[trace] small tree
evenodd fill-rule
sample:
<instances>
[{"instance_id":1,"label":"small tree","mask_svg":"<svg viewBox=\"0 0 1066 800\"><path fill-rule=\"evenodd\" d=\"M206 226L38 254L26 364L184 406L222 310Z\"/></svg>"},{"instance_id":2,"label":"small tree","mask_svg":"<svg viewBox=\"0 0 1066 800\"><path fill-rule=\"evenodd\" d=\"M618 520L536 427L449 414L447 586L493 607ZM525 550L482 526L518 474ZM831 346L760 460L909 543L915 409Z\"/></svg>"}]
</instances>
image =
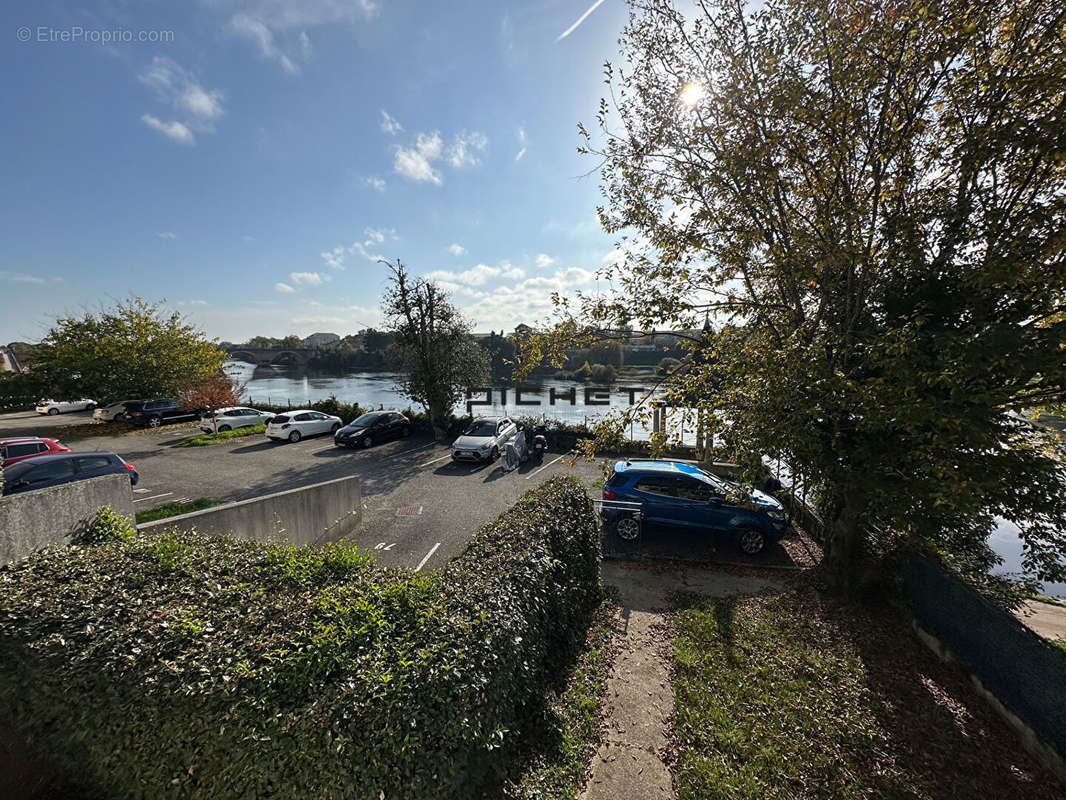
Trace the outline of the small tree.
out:
<instances>
[{"instance_id":1,"label":"small tree","mask_svg":"<svg viewBox=\"0 0 1066 800\"><path fill-rule=\"evenodd\" d=\"M195 411L203 409L213 410L226 407L239 405L246 390L244 385L238 385L228 376L221 372L203 379L186 385L179 389L178 396L185 408L190 411Z\"/></svg>"},{"instance_id":2,"label":"small tree","mask_svg":"<svg viewBox=\"0 0 1066 800\"><path fill-rule=\"evenodd\" d=\"M443 438L451 410L469 388L487 382L489 374L488 359L485 351L470 339L468 324L442 291L434 283L412 278L398 259L395 264L384 260L391 273L390 286L386 292L383 302L387 328L394 336L389 352L396 368L405 375L400 384L401 391L413 401L422 405L429 414L436 438Z\"/></svg>"},{"instance_id":3,"label":"small tree","mask_svg":"<svg viewBox=\"0 0 1066 800\"><path fill-rule=\"evenodd\" d=\"M178 312L167 313L159 304L133 298L97 314L87 313L80 317L59 318L36 350L33 372L42 385L59 398L89 397L101 402L131 398L177 395L181 389L219 374L227 355Z\"/></svg>"}]
</instances>

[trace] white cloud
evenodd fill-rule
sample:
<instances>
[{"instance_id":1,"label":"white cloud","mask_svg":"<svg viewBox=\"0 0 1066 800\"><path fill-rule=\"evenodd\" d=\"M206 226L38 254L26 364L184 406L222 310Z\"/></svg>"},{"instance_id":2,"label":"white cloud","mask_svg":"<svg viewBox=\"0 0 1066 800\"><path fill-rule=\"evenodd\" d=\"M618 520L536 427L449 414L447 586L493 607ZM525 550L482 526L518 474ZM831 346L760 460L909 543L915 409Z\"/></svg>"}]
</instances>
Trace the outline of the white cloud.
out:
<instances>
[{"instance_id":1,"label":"white cloud","mask_svg":"<svg viewBox=\"0 0 1066 800\"><path fill-rule=\"evenodd\" d=\"M523 127L518 127L518 139L520 148L515 157L514 160L516 162L520 161L527 151L526 144L527 138Z\"/></svg>"},{"instance_id":2,"label":"white cloud","mask_svg":"<svg viewBox=\"0 0 1066 800\"><path fill-rule=\"evenodd\" d=\"M241 237L243 242L250 243L256 241L254 237L249 235L244 235Z\"/></svg>"},{"instance_id":3,"label":"white cloud","mask_svg":"<svg viewBox=\"0 0 1066 800\"><path fill-rule=\"evenodd\" d=\"M386 187L386 181L379 177L370 176L364 178L362 182L379 192L384 192Z\"/></svg>"},{"instance_id":4,"label":"white cloud","mask_svg":"<svg viewBox=\"0 0 1066 800\"><path fill-rule=\"evenodd\" d=\"M438 131L430 134L420 133L417 138L415 148L409 149L400 147L396 149L394 164L394 168L396 172L412 180L423 182L431 182L439 185L442 181L439 172L432 167L431 162L440 159L443 147L443 142Z\"/></svg>"},{"instance_id":5,"label":"white cloud","mask_svg":"<svg viewBox=\"0 0 1066 800\"><path fill-rule=\"evenodd\" d=\"M536 262L537 267L543 269L548 267L555 263L555 259L546 254L542 253L537 255Z\"/></svg>"},{"instance_id":6,"label":"white cloud","mask_svg":"<svg viewBox=\"0 0 1066 800\"><path fill-rule=\"evenodd\" d=\"M368 227L364 229L364 235L368 238L364 243L365 246L370 246L376 244L380 244L384 242L386 237L386 230L378 229Z\"/></svg>"},{"instance_id":7,"label":"white cloud","mask_svg":"<svg viewBox=\"0 0 1066 800\"><path fill-rule=\"evenodd\" d=\"M35 284L41 285L47 283L48 279L38 276L21 273L16 273L5 271L0 271L0 279L11 282ZM61 279L51 279L57 281Z\"/></svg>"},{"instance_id":8,"label":"white cloud","mask_svg":"<svg viewBox=\"0 0 1066 800\"><path fill-rule=\"evenodd\" d=\"M556 41L559 41L568 36L581 25L584 21L598 6L602 4L604 0L596 0L577 20L558 37Z\"/></svg>"},{"instance_id":9,"label":"white cloud","mask_svg":"<svg viewBox=\"0 0 1066 800\"><path fill-rule=\"evenodd\" d=\"M601 260L601 263L606 264L612 264L625 259L627 254L620 248L615 248L605 254Z\"/></svg>"},{"instance_id":10,"label":"white cloud","mask_svg":"<svg viewBox=\"0 0 1066 800\"><path fill-rule=\"evenodd\" d=\"M167 231L157 233L157 237L164 240L175 240L178 236L172 232Z\"/></svg>"},{"instance_id":11,"label":"white cloud","mask_svg":"<svg viewBox=\"0 0 1066 800\"><path fill-rule=\"evenodd\" d=\"M564 292L578 288L587 289L593 286L596 273L578 268L557 271L553 276L539 276L512 284L500 285L488 291L473 291L462 293L474 299L472 303L459 306L462 313L479 329L511 329L520 322L529 324L549 316L555 310L550 296L555 292Z\"/></svg>"},{"instance_id":12,"label":"white cloud","mask_svg":"<svg viewBox=\"0 0 1066 800\"><path fill-rule=\"evenodd\" d=\"M193 73L186 70L173 60L162 56L156 56L139 76L139 81L154 92L158 100L169 105L183 117L183 127L201 132L214 131L213 125L224 113L224 93L218 89L205 89Z\"/></svg>"},{"instance_id":13,"label":"white cloud","mask_svg":"<svg viewBox=\"0 0 1066 800\"><path fill-rule=\"evenodd\" d=\"M386 111L382 108L381 113L382 118L380 124L381 130L388 135L396 135L404 130L402 125Z\"/></svg>"},{"instance_id":14,"label":"white cloud","mask_svg":"<svg viewBox=\"0 0 1066 800\"><path fill-rule=\"evenodd\" d=\"M399 238L394 228L378 228L366 227L363 233L365 240L353 242L349 247L337 246L330 250L321 252L320 256L326 265L332 269L337 270L345 270L345 261L348 255L357 254L370 261L378 261L385 257L370 252L368 248L375 247L384 243L388 240L395 240Z\"/></svg>"},{"instance_id":15,"label":"white cloud","mask_svg":"<svg viewBox=\"0 0 1066 800\"><path fill-rule=\"evenodd\" d=\"M323 251L320 255L326 265L333 269L340 270L345 269L343 264L346 253L345 247L339 246L329 251Z\"/></svg>"},{"instance_id":16,"label":"white cloud","mask_svg":"<svg viewBox=\"0 0 1066 800\"><path fill-rule=\"evenodd\" d=\"M277 282L275 285L275 290L280 293L287 294L295 293L295 289L291 286L285 283L281 282Z\"/></svg>"},{"instance_id":17,"label":"white cloud","mask_svg":"<svg viewBox=\"0 0 1066 800\"><path fill-rule=\"evenodd\" d=\"M180 122L176 121L165 122L149 114L142 114L141 121L149 127L162 133L172 140L184 144L195 144L195 138L193 134L187 126Z\"/></svg>"},{"instance_id":18,"label":"white cloud","mask_svg":"<svg viewBox=\"0 0 1066 800\"><path fill-rule=\"evenodd\" d=\"M460 272L449 270L435 270L423 275L427 280L437 282L444 288L454 291L458 290L475 296L479 296L484 293L464 291L474 287L482 287L491 280L501 278L512 280L520 280L525 277L524 271L520 268L512 266L509 262L504 261L498 266L479 264L467 270Z\"/></svg>"},{"instance_id":19,"label":"white cloud","mask_svg":"<svg viewBox=\"0 0 1066 800\"><path fill-rule=\"evenodd\" d=\"M236 34L250 40L257 45L261 56L266 59L277 61L286 72L292 74L299 72L299 68L289 55L282 51L276 43L274 33L261 19L242 13L233 16L230 21L230 30Z\"/></svg>"},{"instance_id":20,"label":"white cloud","mask_svg":"<svg viewBox=\"0 0 1066 800\"><path fill-rule=\"evenodd\" d=\"M455 256L458 257L466 254L467 250L461 245L457 243L453 243L447 248L450 253Z\"/></svg>"},{"instance_id":21,"label":"white cloud","mask_svg":"<svg viewBox=\"0 0 1066 800\"><path fill-rule=\"evenodd\" d=\"M478 161L475 151L480 152L487 146L488 140L486 136L479 132L466 133L465 131L457 135L448 149L448 161L453 167L458 168L477 165Z\"/></svg>"},{"instance_id":22,"label":"white cloud","mask_svg":"<svg viewBox=\"0 0 1066 800\"><path fill-rule=\"evenodd\" d=\"M200 299L193 299L195 300L182 301L178 301L177 304L179 306L205 306L209 305L207 301Z\"/></svg>"},{"instance_id":23,"label":"white cloud","mask_svg":"<svg viewBox=\"0 0 1066 800\"><path fill-rule=\"evenodd\" d=\"M309 37L305 31L302 30L298 38L300 49L304 62L309 61L313 53L313 47Z\"/></svg>"},{"instance_id":24,"label":"white cloud","mask_svg":"<svg viewBox=\"0 0 1066 800\"><path fill-rule=\"evenodd\" d=\"M292 283L297 285L320 286L324 282L330 280L329 275L323 275L317 272L292 272L289 277Z\"/></svg>"}]
</instances>

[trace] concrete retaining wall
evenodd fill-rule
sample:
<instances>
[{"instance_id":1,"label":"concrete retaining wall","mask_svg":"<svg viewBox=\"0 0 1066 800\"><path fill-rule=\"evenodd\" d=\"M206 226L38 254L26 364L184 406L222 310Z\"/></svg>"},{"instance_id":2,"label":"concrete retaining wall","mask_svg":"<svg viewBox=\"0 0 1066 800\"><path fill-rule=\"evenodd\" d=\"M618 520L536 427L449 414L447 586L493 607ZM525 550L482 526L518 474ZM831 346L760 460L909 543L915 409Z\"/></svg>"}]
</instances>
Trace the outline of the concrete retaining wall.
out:
<instances>
[{"instance_id":1,"label":"concrete retaining wall","mask_svg":"<svg viewBox=\"0 0 1066 800\"><path fill-rule=\"evenodd\" d=\"M200 511L143 524L137 527L143 532L175 527L180 530L195 530L203 534L232 536L266 542L291 542L297 545L319 545L342 538L356 529L363 517L359 476L350 476L287 491L223 505Z\"/></svg>"},{"instance_id":2,"label":"concrete retaining wall","mask_svg":"<svg viewBox=\"0 0 1066 800\"><path fill-rule=\"evenodd\" d=\"M130 478L123 474L114 474L8 496L0 498L0 565L20 559L46 546L69 544L72 536L81 531L101 506L109 506L132 521L134 516Z\"/></svg>"},{"instance_id":3,"label":"concrete retaining wall","mask_svg":"<svg viewBox=\"0 0 1066 800\"><path fill-rule=\"evenodd\" d=\"M957 662L970 676L978 690L1019 734L1023 746L1066 784L1066 654L1044 641L1011 615L991 605L974 591L932 561L912 551L906 553L901 564L904 598L912 613L919 638L945 660Z\"/></svg>"}]
</instances>

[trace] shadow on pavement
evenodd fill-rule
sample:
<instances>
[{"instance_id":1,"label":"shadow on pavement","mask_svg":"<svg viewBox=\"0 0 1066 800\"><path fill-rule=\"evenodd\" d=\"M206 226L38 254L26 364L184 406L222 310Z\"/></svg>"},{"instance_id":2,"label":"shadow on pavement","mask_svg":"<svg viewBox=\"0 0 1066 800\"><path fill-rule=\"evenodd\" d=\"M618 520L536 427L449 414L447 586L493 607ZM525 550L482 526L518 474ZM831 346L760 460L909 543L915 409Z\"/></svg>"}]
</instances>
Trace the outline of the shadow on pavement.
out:
<instances>
[{"instance_id":1,"label":"shadow on pavement","mask_svg":"<svg viewBox=\"0 0 1066 800\"><path fill-rule=\"evenodd\" d=\"M605 558L632 558L703 564L725 564L756 567L800 568L807 565L798 563L781 542L772 542L759 556L748 556L740 551L731 535L658 525L648 525L636 541L629 542L619 539L613 530L605 529L603 533L603 550ZM797 535L790 531L785 540Z\"/></svg>"}]
</instances>

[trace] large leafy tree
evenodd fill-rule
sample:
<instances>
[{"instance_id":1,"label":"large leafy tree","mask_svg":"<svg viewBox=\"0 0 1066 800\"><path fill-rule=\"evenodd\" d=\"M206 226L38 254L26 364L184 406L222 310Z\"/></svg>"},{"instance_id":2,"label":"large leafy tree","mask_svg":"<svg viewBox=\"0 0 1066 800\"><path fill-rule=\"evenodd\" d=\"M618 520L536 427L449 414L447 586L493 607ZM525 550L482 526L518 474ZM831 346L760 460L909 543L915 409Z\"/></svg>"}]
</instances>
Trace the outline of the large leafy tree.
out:
<instances>
[{"instance_id":1,"label":"large leafy tree","mask_svg":"<svg viewBox=\"0 0 1066 800\"><path fill-rule=\"evenodd\" d=\"M399 386L405 395L425 408L438 438L444 435L447 420L454 406L471 386L484 385L489 375L489 364L486 352L470 339L470 326L435 283L412 277L398 259L395 264L385 261L390 271L390 283L383 300L386 328L393 336L390 350L395 366L403 375Z\"/></svg>"},{"instance_id":2,"label":"large leafy tree","mask_svg":"<svg viewBox=\"0 0 1066 800\"><path fill-rule=\"evenodd\" d=\"M1066 397L1066 267L1066 56L1063 5L1049 0L982 2L971 0L774 0L757 6L736 0L698 0L688 19L667 0L634 0L621 44L625 65L605 67L613 101L600 104L601 138L588 137L583 149L602 158L605 228L621 236L629 256L607 270L617 291L584 300L581 324L695 327L708 311L716 330L678 372L673 384L685 402L723 411L736 457L779 456L820 488L827 527L826 566L834 583L845 593L856 588L872 550L904 540L925 542L978 581L997 560L984 543L995 516L1007 517L1023 527L1024 566L1048 580L1066 577L1066 485L1060 460L1015 412Z\"/></svg>"},{"instance_id":3,"label":"large leafy tree","mask_svg":"<svg viewBox=\"0 0 1066 800\"><path fill-rule=\"evenodd\" d=\"M182 391L219 376L227 355L179 313L167 311L159 304L132 297L100 312L59 318L34 353L33 374L52 396L63 398L90 397L100 402L158 396L176 396Z\"/></svg>"}]
</instances>

